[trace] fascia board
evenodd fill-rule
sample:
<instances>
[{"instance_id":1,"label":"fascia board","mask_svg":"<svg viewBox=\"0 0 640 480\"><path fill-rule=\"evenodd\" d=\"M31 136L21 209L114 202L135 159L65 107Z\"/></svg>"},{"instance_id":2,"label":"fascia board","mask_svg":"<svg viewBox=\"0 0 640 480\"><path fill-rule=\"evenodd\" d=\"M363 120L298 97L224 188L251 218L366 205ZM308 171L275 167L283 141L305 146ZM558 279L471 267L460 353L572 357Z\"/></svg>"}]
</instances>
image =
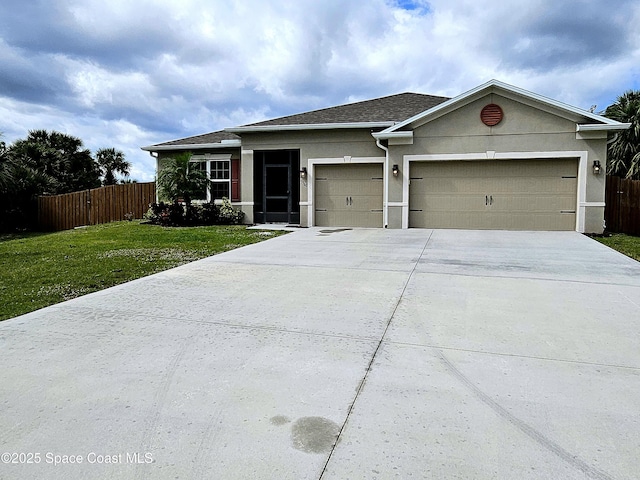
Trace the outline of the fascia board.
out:
<instances>
[{"instance_id":1,"label":"fascia board","mask_svg":"<svg viewBox=\"0 0 640 480\"><path fill-rule=\"evenodd\" d=\"M555 100L549 98L496 80L492 80L491 82L487 82L492 86L496 86L505 90L510 91L522 97L534 99L541 103L584 117L607 124L618 124L619 122L574 106Z\"/></svg>"},{"instance_id":2,"label":"fascia board","mask_svg":"<svg viewBox=\"0 0 640 480\"><path fill-rule=\"evenodd\" d=\"M619 123L615 124L576 124L576 132L583 131L616 131L625 130L631 127L631 123Z\"/></svg>"},{"instance_id":3,"label":"fascia board","mask_svg":"<svg viewBox=\"0 0 640 480\"><path fill-rule=\"evenodd\" d=\"M231 133L262 132L288 131L311 130L349 129L376 128L385 128L394 125L394 122L388 121L386 122L365 122L343 123L306 124L292 125L277 125L255 126L250 126L226 128L225 131Z\"/></svg>"},{"instance_id":4,"label":"fascia board","mask_svg":"<svg viewBox=\"0 0 640 480\"><path fill-rule=\"evenodd\" d=\"M371 134L375 139L380 140L395 138L413 138L413 131L397 131L385 133L383 132L375 132Z\"/></svg>"},{"instance_id":5,"label":"fascia board","mask_svg":"<svg viewBox=\"0 0 640 480\"><path fill-rule=\"evenodd\" d=\"M231 140L226 143L193 144L177 145L161 145L141 147L142 150L152 152L162 151L179 150L192 150L209 149L232 148L237 148L241 147L241 140Z\"/></svg>"}]
</instances>

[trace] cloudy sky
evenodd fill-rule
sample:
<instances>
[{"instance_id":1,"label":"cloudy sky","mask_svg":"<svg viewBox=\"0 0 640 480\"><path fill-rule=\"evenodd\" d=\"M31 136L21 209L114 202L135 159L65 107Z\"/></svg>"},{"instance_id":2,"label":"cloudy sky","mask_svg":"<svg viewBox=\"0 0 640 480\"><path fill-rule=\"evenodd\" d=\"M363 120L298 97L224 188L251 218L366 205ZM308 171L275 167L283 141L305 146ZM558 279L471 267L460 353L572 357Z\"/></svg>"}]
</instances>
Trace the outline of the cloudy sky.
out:
<instances>
[{"instance_id":1,"label":"cloudy sky","mask_svg":"<svg viewBox=\"0 0 640 480\"><path fill-rule=\"evenodd\" d=\"M88 148L117 147L133 164L132 177L144 182L153 178L155 161L139 147L284 115L408 91L453 97L493 78L586 109L595 104L600 112L625 90L640 88L640 4L637 0L290 0L2 0L0 7L0 130L6 143L25 137L30 129L56 130L81 138Z\"/></svg>"}]
</instances>

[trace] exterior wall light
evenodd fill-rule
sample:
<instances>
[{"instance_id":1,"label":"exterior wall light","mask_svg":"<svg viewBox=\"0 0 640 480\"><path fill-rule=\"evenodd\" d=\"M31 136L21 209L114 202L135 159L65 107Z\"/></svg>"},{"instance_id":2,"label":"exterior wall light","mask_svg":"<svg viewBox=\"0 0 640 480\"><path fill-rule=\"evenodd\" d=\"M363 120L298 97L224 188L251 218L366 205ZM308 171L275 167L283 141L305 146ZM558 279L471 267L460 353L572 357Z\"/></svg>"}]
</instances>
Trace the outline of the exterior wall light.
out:
<instances>
[{"instance_id":1,"label":"exterior wall light","mask_svg":"<svg viewBox=\"0 0 640 480\"><path fill-rule=\"evenodd\" d=\"M394 177L397 177L399 173L399 168L398 164L394 164L392 167L392 173Z\"/></svg>"},{"instance_id":2,"label":"exterior wall light","mask_svg":"<svg viewBox=\"0 0 640 480\"><path fill-rule=\"evenodd\" d=\"M593 163L593 173L597 175L599 175L601 172L601 166L600 161L596 160Z\"/></svg>"},{"instance_id":3,"label":"exterior wall light","mask_svg":"<svg viewBox=\"0 0 640 480\"><path fill-rule=\"evenodd\" d=\"M300 176L303 180L304 179L307 177L307 167L302 167L300 171Z\"/></svg>"}]
</instances>

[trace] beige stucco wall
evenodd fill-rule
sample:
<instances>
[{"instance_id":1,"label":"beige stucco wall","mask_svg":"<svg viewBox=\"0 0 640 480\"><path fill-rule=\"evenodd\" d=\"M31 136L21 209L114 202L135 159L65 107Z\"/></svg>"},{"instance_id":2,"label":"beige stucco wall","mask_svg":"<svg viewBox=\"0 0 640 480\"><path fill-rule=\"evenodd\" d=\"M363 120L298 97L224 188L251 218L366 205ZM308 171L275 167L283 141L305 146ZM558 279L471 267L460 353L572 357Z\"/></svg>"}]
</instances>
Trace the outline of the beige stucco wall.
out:
<instances>
[{"instance_id":1,"label":"beige stucco wall","mask_svg":"<svg viewBox=\"0 0 640 480\"><path fill-rule=\"evenodd\" d=\"M555 112L541 110L494 93L485 96L414 129L412 145L390 145L389 175L389 202L403 202L403 184L402 175L394 179L390 171L393 164L397 164L402 168L404 155L437 155L518 152L545 152L551 151L564 152L572 151L586 152L586 202L604 202L605 174L593 175L591 167L594 160L599 160L602 165L606 165L606 137L588 140L576 139L576 122L591 123L586 119L569 119L561 117ZM504 113L503 120L497 126L489 127L480 122L480 113L483 107L491 102L500 105ZM603 212L602 206L586 206L585 231L597 233L602 232ZM389 227L394 228L401 222L402 208L389 208Z\"/></svg>"}]
</instances>

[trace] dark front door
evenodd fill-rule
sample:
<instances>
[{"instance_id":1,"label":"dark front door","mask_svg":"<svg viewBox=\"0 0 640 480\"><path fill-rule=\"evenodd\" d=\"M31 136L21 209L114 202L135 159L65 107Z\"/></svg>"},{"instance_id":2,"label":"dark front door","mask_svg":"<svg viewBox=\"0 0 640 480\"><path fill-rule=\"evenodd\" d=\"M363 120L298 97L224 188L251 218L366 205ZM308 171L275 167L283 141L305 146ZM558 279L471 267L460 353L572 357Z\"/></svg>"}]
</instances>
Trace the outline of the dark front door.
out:
<instances>
[{"instance_id":1,"label":"dark front door","mask_svg":"<svg viewBox=\"0 0 640 480\"><path fill-rule=\"evenodd\" d=\"M291 166L287 164L265 164L263 167L264 190L263 203L265 206L264 213L265 217L264 222L285 222L289 223L290 217L292 199L291 196Z\"/></svg>"},{"instance_id":2,"label":"dark front door","mask_svg":"<svg viewBox=\"0 0 640 480\"><path fill-rule=\"evenodd\" d=\"M254 196L255 201L254 212L255 221L267 223L284 223L295 224L299 223L299 150L277 150L275 151L262 151L254 152L255 163L254 168L255 177L254 182L255 189Z\"/></svg>"}]
</instances>

